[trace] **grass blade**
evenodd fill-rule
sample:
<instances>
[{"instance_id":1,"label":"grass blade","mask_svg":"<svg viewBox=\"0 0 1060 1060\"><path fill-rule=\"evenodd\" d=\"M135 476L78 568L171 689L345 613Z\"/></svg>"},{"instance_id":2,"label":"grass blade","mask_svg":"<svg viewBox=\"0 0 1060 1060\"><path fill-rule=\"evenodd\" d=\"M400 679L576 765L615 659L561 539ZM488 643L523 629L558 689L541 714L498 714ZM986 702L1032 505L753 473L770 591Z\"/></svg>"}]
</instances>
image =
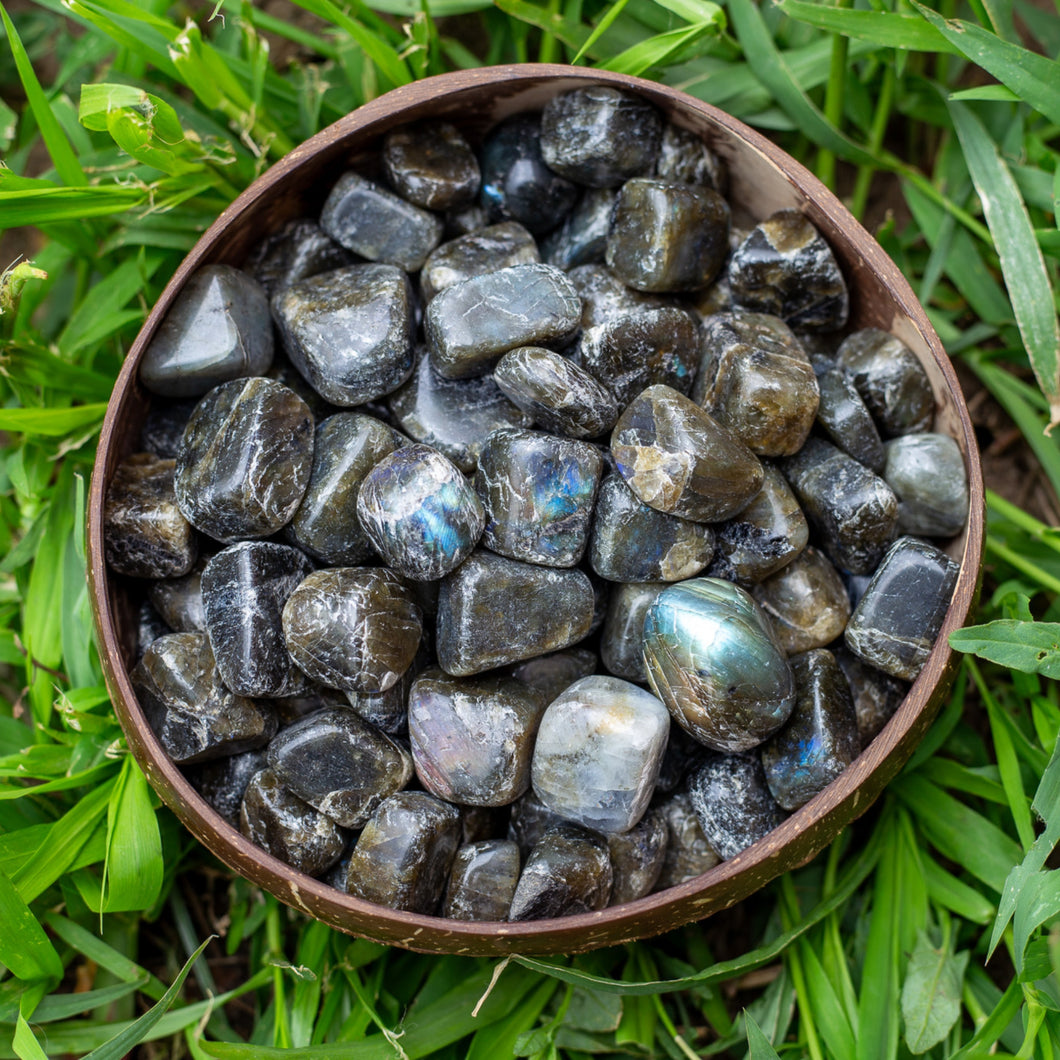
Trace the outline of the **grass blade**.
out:
<instances>
[{"instance_id":1,"label":"grass blade","mask_svg":"<svg viewBox=\"0 0 1060 1060\"><path fill-rule=\"evenodd\" d=\"M19 978L27 981L44 978L59 980L63 974L63 967L58 955L37 919L5 873L0 868L0 921L3 925L0 935L0 962Z\"/></svg>"},{"instance_id":2,"label":"grass blade","mask_svg":"<svg viewBox=\"0 0 1060 1060\"><path fill-rule=\"evenodd\" d=\"M872 41L878 46L911 51L961 53L935 26L927 24L918 16L874 10L862 10L844 9L804 0L779 0L777 7L793 19L836 34Z\"/></svg>"},{"instance_id":3,"label":"grass blade","mask_svg":"<svg viewBox=\"0 0 1060 1060\"><path fill-rule=\"evenodd\" d=\"M956 955L951 953L946 945L934 946L926 931L920 931L910 959L901 995L901 1004L906 1043L914 1054L924 1053L945 1039L960 1016L961 1004L961 989L970 954L966 951Z\"/></svg>"},{"instance_id":4,"label":"grass blade","mask_svg":"<svg viewBox=\"0 0 1060 1060\"><path fill-rule=\"evenodd\" d=\"M107 855L104 866L102 911L109 912L151 909L157 900L163 883L163 863L161 839L149 787L137 763L131 755L126 757L108 806Z\"/></svg>"},{"instance_id":5,"label":"grass blade","mask_svg":"<svg viewBox=\"0 0 1060 1060\"><path fill-rule=\"evenodd\" d=\"M761 1029L747 1010L744 1010L744 1015L747 1037L749 1060L779 1060L778 1054Z\"/></svg>"}]
</instances>

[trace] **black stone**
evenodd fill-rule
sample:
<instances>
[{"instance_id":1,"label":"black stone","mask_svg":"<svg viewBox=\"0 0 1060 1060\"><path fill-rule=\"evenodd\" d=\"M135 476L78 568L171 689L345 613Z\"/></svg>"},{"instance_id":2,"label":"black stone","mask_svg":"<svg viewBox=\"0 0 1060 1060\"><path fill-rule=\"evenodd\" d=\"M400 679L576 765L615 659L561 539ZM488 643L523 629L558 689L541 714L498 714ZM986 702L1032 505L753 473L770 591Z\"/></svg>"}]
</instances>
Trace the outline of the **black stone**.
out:
<instances>
[{"instance_id":1,"label":"black stone","mask_svg":"<svg viewBox=\"0 0 1060 1060\"><path fill-rule=\"evenodd\" d=\"M530 854L522 873L510 906L509 919L515 921L543 919L595 911L606 907L611 892L613 877L606 841L600 834L570 823L560 823L549 828Z\"/></svg>"},{"instance_id":2,"label":"black stone","mask_svg":"<svg viewBox=\"0 0 1060 1060\"><path fill-rule=\"evenodd\" d=\"M396 192L412 204L432 210L443 210L468 204L474 199L479 189L480 177L478 162L462 134L451 123L432 121L402 127L390 131L383 140L382 156L383 166L387 179Z\"/></svg>"}]
</instances>

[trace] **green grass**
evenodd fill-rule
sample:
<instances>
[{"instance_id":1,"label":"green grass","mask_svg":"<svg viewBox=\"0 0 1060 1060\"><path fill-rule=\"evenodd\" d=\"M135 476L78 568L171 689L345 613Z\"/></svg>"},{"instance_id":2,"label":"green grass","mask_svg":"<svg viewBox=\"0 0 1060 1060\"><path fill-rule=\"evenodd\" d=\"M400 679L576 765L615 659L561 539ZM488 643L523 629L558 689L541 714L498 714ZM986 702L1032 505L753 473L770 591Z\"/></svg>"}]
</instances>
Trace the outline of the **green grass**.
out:
<instances>
[{"instance_id":1,"label":"green grass","mask_svg":"<svg viewBox=\"0 0 1060 1060\"><path fill-rule=\"evenodd\" d=\"M763 130L840 190L859 216L888 188L903 220L884 219L877 234L921 297L948 350L1008 412L1053 491L1060 491L1060 449L1043 431L1060 404L1056 297L1060 242L1060 21L1057 10L1025 0L943 0L937 11L905 0L712 4L706 0L375 0L299 0L311 23L235 0L179 7L162 0L39 0L4 13L0 71L0 227L34 226L37 251L3 277L0 300L0 616L0 1058L162 1056L472 1057L705 1056L872 1058L1060 1055L1060 877L1049 857L1060 836L1060 610L1060 532L992 491L988 498L987 580L976 626L952 639L967 655L950 700L911 761L876 807L816 860L725 915L651 941L574 958L497 961L419 956L351 939L293 913L221 870L160 805L127 752L105 690L92 636L84 576L83 501L103 409L128 344L182 256L233 196L290 148L373 96L421 76L484 62L573 61L652 77L716 104ZM295 45L295 61L277 65L269 53L282 37ZM481 54L461 43L474 23Z\"/></svg>"}]
</instances>

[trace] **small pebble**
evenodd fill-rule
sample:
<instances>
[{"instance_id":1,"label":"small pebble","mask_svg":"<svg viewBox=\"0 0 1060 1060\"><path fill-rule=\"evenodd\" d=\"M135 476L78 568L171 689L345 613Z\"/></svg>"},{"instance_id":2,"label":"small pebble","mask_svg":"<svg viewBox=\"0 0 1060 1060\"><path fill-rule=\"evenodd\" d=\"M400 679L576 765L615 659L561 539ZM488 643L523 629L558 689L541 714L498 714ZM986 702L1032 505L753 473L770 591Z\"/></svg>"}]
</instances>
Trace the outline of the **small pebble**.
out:
<instances>
[{"instance_id":1,"label":"small pebble","mask_svg":"<svg viewBox=\"0 0 1060 1060\"><path fill-rule=\"evenodd\" d=\"M518 845L508 840L487 840L461 846L455 857L447 888L442 915L448 918L469 921L505 921L520 875L520 858Z\"/></svg>"},{"instance_id":2,"label":"small pebble","mask_svg":"<svg viewBox=\"0 0 1060 1060\"><path fill-rule=\"evenodd\" d=\"M878 431L870 413L853 383L839 370L831 369L819 374L820 401L816 420L837 447L879 475L884 473L885 453Z\"/></svg>"},{"instance_id":3,"label":"small pebble","mask_svg":"<svg viewBox=\"0 0 1060 1060\"><path fill-rule=\"evenodd\" d=\"M424 303L428 303L440 292L458 283L508 267L539 262L540 256L536 242L524 226L514 221L507 221L477 230L442 244L429 255L420 273L420 288Z\"/></svg>"},{"instance_id":4,"label":"small pebble","mask_svg":"<svg viewBox=\"0 0 1060 1060\"><path fill-rule=\"evenodd\" d=\"M425 122L392 130L384 138L382 150L383 169L391 186L404 200L426 209L443 210L466 205L474 199L479 190L480 176L478 162L462 134L452 124L445 122Z\"/></svg>"},{"instance_id":5,"label":"small pebble","mask_svg":"<svg viewBox=\"0 0 1060 1060\"><path fill-rule=\"evenodd\" d=\"M621 583L610 595L600 645L601 660L608 671L616 676L645 685L648 680L644 659L644 618L657 596L668 586L667 582Z\"/></svg>"},{"instance_id":6,"label":"small pebble","mask_svg":"<svg viewBox=\"0 0 1060 1060\"><path fill-rule=\"evenodd\" d=\"M603 263L605 256L607 239L610 228L616 197L615 191L607 188L585 189L575 207L567 216L561 226L543 239L541 247L542 259L548 263L565 270L584 264Z\"/></svg>"},{"instance_id":7,"label":"small pebble","mask_svg":"<svg viewBox=\"0 0 1060 1060\"><path fill-rule=\"evenodd\" d=\"M626 833L608 833L607 840L613 875L612 889L609 904L613 906L636 900L650 893L655 886L662 871L669 838L666 818L660 810L650 807L636 826Z\"/></svg>"},{"instance_id":8,"label":"small pebble","mask_svg":"<svg viewBox=\"0 0 1060 1060\"><path fill-rule=\"evenodd\" d=\"M307 218L299 218L287 222L279 231L268 236L252 251L246 266L269 298L293 284L316 275L357 263L355 256L327 236L315 221Z\"/></svg>"},{"instance_id":9,"label":"small pebble","mask_svg":"<svg viewBox=\"0 0 1060 1060\"><path fill-rule=\"evenodd\" d=\"M521 875L510 906L509 919L515 921L544 919L590 912L606 908L611 892L613 877L606 840L599 834L566 821L551 826L532 850Z\"/></svg>"},{"instance_id":10,"label":"small pebble","mask_svg":"<svg viewBox=\"0 0 1060 1060\"><path fill-rule=\"evenodd\" d=\"M698 818L693 810L691 796L686 792L678 792L660 804L660 811L667 825L668 837L664 860L656 886L656 890L663 890L692 880L717 865L721 860L718 854L706 839Z\"/></svg>"},{"instance_id":11,"label":"small pebble","mask_svg":"<svg viewBox=\"0 0 1060 1060\"><path fill-rule=\"evenodd\" d=\"M957 443L950 436L934 433L922 433L902 436L887 442L883 477L899 499L898 528L900 533L935 537L949 537L962 532L967 519L969 500L967 478L964 461Z\"/></svg>"}]
</instances>

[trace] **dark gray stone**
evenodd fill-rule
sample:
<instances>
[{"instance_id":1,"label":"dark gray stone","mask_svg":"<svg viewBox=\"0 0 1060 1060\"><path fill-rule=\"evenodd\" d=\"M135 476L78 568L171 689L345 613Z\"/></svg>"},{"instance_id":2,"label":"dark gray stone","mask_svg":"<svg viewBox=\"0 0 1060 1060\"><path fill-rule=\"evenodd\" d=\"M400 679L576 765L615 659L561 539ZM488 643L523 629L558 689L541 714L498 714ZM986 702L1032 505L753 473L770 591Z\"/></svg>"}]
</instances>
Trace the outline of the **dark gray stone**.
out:
<instances>
[{"instance_id":1,"label":"dark gray stone","mask_svg":"<svg viewBox=\"0 0 1060 1060\"><path fill-rule=\"evenodd\" d=\"M389 183L401 197L418 206L433 210L444 210L468 204L474 199L479 190L480 176L478 163L466 140L456 127L447 122L430 121L404 126L390 131L384 139L382 151L383 168Z\"/></svg>"}]
</instances>

